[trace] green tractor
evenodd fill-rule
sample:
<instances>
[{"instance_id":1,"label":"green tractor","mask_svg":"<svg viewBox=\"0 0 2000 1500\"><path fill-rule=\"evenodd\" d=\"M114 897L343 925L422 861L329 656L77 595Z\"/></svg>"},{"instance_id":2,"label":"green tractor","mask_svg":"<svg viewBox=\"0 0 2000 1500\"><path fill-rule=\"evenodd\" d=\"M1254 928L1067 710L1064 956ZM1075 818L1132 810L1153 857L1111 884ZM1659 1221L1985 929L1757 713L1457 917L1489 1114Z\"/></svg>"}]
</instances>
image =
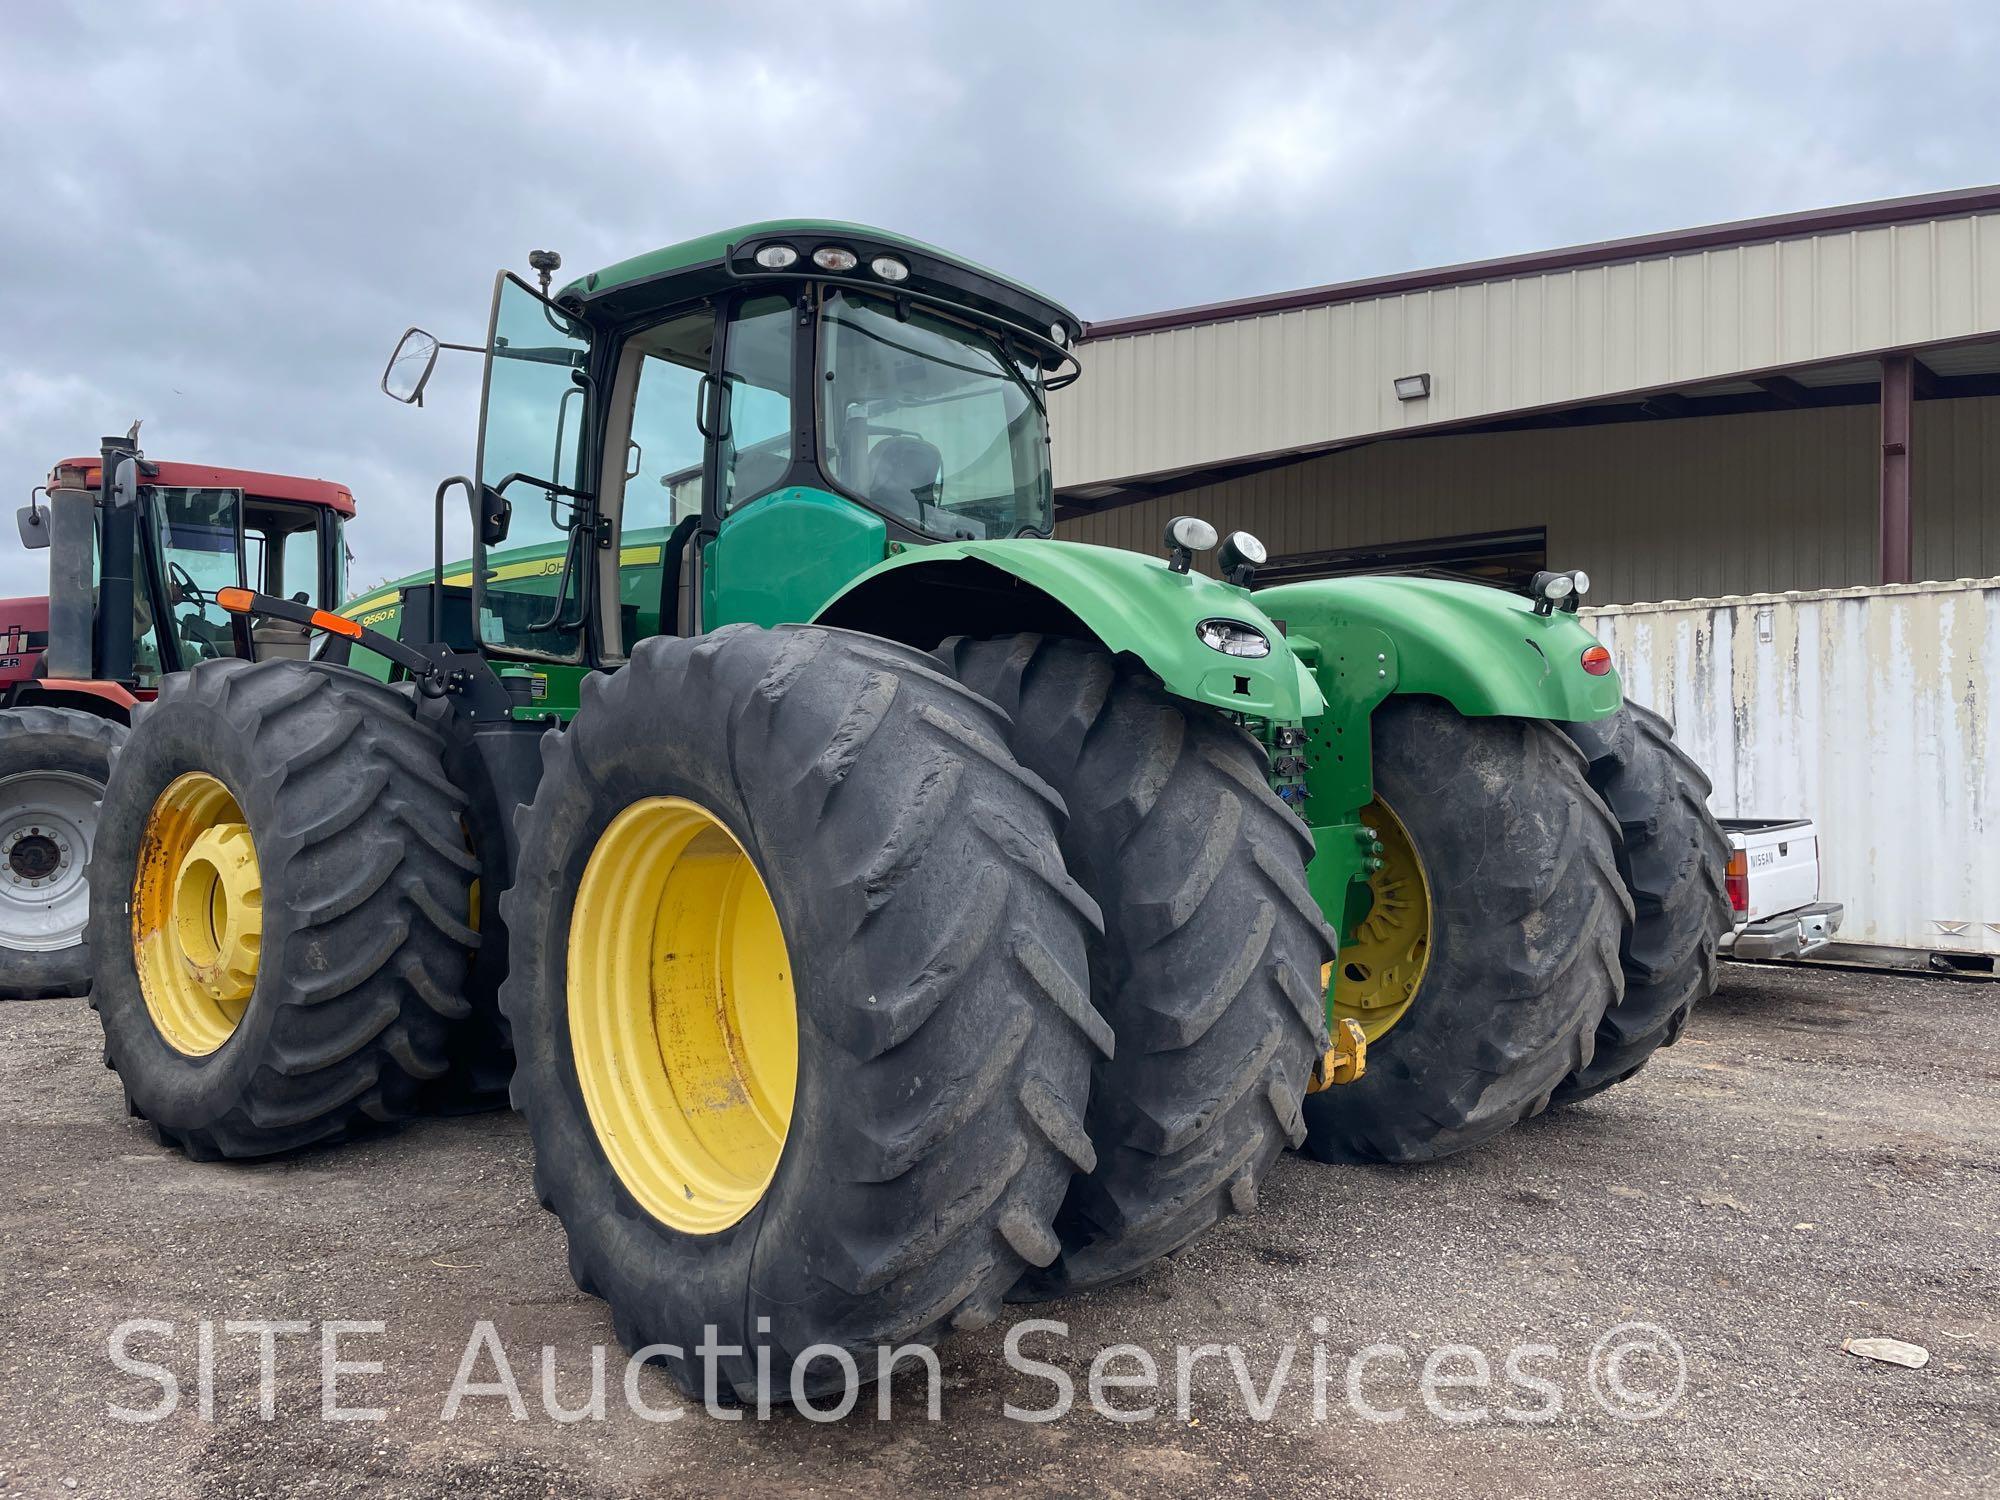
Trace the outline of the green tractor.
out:
<instances>
[{"instance_id":1,"label":"green tractor","mask_svg":"<svg viewBox=\"0 0 2000 1500\"><path fill-rule=\"evenodd\" d=\"M541 291L503 272L493 293L476 474L441 484L432 574L334 613L229 589L224 608L330 634L317 660L206 663L166 681L114 762L91 868L96 1005L132 1111L194 1157L254 1157L333 1140L510 1083L533 1139L537 1195L564 1223L577 1284L607 1301L621 1338L699 1390L698 1343L722 1349L721 1380L748 1395L769 1356L923 1340L991 1321L1003 1302L1115 1283L1256 1199L1269 1165L1287 1145L1337 1159L1412 1160L1459 1148L1637 1069L1711 981L1719 881L1694 773L1646 715L1623 711L1609 660L1573 616L1578 577L1545 575L1533 601L1446 583L1381 579L1251 590L1262 548L1242 533L1220 541L1218 581L1192 566L1219 538L1193 517L1171 525L1160 558L1053 541L1046 394L1077 374L1075 317L1027 287L929 246L854 224L760 223L625 261L548 294L556 257L537 252ZM413 329L391 359L384 390L419 404L441 345ZM445 567L443 505L454 486L469 496L476 547L469 565Z\"/></svg>"}]
</instances>

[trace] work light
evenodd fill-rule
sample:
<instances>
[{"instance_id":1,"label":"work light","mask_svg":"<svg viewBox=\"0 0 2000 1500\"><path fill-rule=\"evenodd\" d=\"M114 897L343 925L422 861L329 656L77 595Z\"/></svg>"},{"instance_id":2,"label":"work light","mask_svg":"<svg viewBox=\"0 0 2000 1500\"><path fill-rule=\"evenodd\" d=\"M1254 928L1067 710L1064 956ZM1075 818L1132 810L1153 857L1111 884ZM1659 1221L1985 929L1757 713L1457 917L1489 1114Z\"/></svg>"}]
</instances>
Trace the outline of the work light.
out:
<instances>
[{"instance_id":1,"label":"work light","mask_svg":"<svg viewBox=\"0 0 2000 1500\"><path fill-rule=\"evenodd\" d=\"M764 269L779 270L788 268L798 260L798 253L794 247L787 244L778 243L763 246L755 254L755 262Z\"/></svg>"},{"instance_id":2,"label":"work light","mask_svg":"<svg viewBox=\"0 0 2000 1500\"><path fill-rule=\"evenodd\" d=\"M1246 531L1238 530L1231 533L1222 540L1217 558L1218 566L1226 579L1242 587L1247 587L1256 569L1267 561L1267 550L1261 540Z\"/></svg>"},{"instance_id":3,"label":"work light","mask_svg":"<svg viewBox=\"0 0 2000 1500\"><path fill-rule=\"evenodd\" d=\"M812 259L817 266L824 270L834 272L845 272L853 270L858 265L858 258L852 250L838 246L821 246L813 252Z\"/></svg>"},{"instance_id":4,"label":"work light","mask_svg":"<svg viewBox=\"0 0 2000 1500\"><path fill-rule=\"evenodd\" d=\"M1548 615L1558 607L1574 613L1590 583L1588 575L1580 570L1559 572L1543 570L1536 573L1531 581L1529 591L1537 614Z\"/></svg>"},{"instance_id":5,"label":"work light","mask_svg":"<svg viewBox=\"0 0 2000 1500\"><path fill-rule=\"evenodd\" d=\"M1165 541L1169 551L1169 568L1174 572L1187 573L1194 553L1212 548L1217 544L1217 532L1211 524L1197 517L1184 515L1171 518L1165 529Z\"/></svg>"},{"instance_id":6,"label":"work light","mask_svg":"<svg viewBox=\"0 0 2000 1500\"><path fill-rule=\"evenodd\" d=\"M874 257L869 265L876 276L885 281L896 283L906 280L909 275L908 265L898 259L887 255Z\"/></svg>"}]
</instances>

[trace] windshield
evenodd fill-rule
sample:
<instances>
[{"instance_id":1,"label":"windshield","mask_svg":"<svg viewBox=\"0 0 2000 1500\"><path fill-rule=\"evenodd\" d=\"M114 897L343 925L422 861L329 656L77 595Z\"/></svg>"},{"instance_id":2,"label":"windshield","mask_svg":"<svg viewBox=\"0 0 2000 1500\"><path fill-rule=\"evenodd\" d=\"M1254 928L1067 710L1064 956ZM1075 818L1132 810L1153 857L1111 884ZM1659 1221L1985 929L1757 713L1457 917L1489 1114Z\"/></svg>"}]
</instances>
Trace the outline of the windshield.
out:
<instances>
[{"instance_id":1,"label":"windshield","mask_svg":"<svg viewBox=\"0 0 2000 1500\"><path fill-rule=\"evenodd\" d=\"M893 303L837 294L822 313L821 429L825 470L843 489L921 532L942 539L980 539L1050 531L1053 505L1046 430L1035 374L1021 370L985 332L915 309L900 317Z\"/></svg>"},{"instance_id":2,"label":"windshield","mask_svg":"<svg viewBox=\"0 0 2000 1500\"><path fill-rule=\"evenodd\" d=\"M153 490L155 542L166 579L167 617L162 623L177 638L182 668L192 667L196 662L235 655L231 616L215 601L219 589L244 585L239 546L243 494L233 489L160 487ZM135 665L142 679L158 665L145 659L144 650Z\"/></svg>"}]
</instances>

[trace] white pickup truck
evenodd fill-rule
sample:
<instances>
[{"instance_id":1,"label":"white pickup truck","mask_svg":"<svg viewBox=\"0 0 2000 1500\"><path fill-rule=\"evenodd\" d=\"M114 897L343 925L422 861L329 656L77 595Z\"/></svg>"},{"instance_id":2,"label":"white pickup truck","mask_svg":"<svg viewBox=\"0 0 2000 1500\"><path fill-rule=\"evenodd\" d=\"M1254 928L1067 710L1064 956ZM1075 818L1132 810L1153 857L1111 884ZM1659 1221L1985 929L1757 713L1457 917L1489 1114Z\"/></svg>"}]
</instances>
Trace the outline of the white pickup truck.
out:
<instances>
[{"instance_id":1,"label":"white pickup truck","mask_svg":"<svg viewBox=\"0 0 2000 1500\"><path fill-rule=\"evenodd\" d=\"M1732 848L1725 880L1736 926L1721 942L1721 951L1742 959L1783 959L1803 957L1829 945L1845 913L1842 903L1821 900L1817 826L1811 819L1724 819L1719 820Z\"/></svg>"}]
</instances>

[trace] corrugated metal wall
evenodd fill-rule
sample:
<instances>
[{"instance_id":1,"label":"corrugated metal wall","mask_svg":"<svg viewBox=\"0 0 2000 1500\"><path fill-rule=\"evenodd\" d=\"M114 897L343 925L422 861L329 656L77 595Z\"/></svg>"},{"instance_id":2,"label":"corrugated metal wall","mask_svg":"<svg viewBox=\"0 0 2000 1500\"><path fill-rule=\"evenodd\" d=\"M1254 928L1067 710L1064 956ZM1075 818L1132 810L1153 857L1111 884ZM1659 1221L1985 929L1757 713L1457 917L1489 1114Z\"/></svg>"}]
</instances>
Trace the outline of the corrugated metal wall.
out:
<instances>
[{"instance_id":1,"label":"corrugated metal wall","mask_svg":"<svg viewBox=\"0 0 2000 1500\"><path fill-rule=\"evenodd\" d=\"M1440 435L1386 441L1062 523L1065 538L1156 552L1166 519L1186 511L1260 536L1274 556L1534 526L1546 526L1551 563L1588 569L1595 601L1612 603L1863 584L1876 578L1878 408L1849 407L1461 436ZM1921 577L2000 576L2000 397L1918 402L1914 438L1915 565Z\"/></svg>"},{"instance_id":2,"label":"corrugated metal wall","mask_svg":"<svg viewBox=\"0 0 2000 1500\"><path fill-rule=\"evenodd\" d=\"M2000 214L1835 232L1459 285L1084 343L1085 379L1052 398L1057 483L1064 488L1187 469L1376 434L1860 354L2000 331ZM1393 397L1392 379L1418 371L1433 376L1430 398L1404 404Z\"/></svg>"},{"instance_id":3,"label":"corrugated metal wall","mask_svg":"<svg viewBox=\"0 0 2000 1500\"><path fill-rule=\"evenodd\" d=\"M2000 578L1975 582L1774 595L1587 611L1587 623L1612 650L1629 696L1654 706L1676 721L1678 736L1714 779L1711 807L1723 816L1812 816L1822 825L1823 892L1848 904L1840 940L1908 948L2000 954L2000 762L1992 753L2000 732L1993 666L2000 658Z\"/></svg>"}]
</instances>

